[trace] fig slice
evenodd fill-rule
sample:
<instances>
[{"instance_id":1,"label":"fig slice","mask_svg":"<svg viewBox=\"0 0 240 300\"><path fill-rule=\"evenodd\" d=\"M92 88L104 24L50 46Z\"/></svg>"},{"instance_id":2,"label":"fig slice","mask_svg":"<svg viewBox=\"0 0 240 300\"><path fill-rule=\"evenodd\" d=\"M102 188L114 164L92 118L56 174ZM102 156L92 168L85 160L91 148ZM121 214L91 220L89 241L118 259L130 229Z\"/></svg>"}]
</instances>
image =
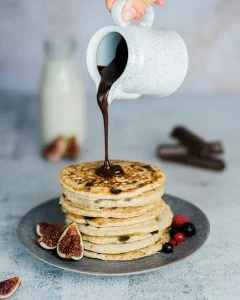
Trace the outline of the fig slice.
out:
<instances>
[{"instance_id":1,"label":"fig slice","mask_svg":"<svg viewBox=\"0 0 240 300\"><path fill-rule=\"evenodd\" d=\"M45 236L49 235L54 232L59 231L61 231L61 235L66 228L66 225L64 224L51 224L43 222L42 223L38 223L36 227L36 232L38 236Z\"/></svg>"},{"instance_id":2,"label":"fig slice","mask_svg":"<svg viewBox=\"0 0 240 300\"><path fill-rule=\"evenodd\" d=\"M73 136L68 139L68 140L66 149L64 153L64 157L68 158L72 159L70 158L74 159L78 157L80 153L80 148L78 144L77 138L74 136Z\"/></svg>"},{"instance_id":3,"label":"fig slice","mask_svg":"<svg viewBox=\"0 0 240 300\"><path fill-rule=\"evenodd\" d=\"M47 250L51 250L56 249L58 241L62 234L62 231L55 231L57 232L52 232L51 234L44 236L39 237L38 240L39 245L43 248Z\"/></svg>"},{"instance_id":4,"label":"fig slice","mask_svg":"<svg viewBox=\"0 0 240 300\"><path fill-rule=\"evenodd\" d=\"M62 258L68 259L79 260L83 257L83 251L84 251L82 238L80 232L76 223L71 223L65 230L59 240L57 244L57 251L58 255Z\"/></svg>"},{"instance_id":5,"label":"fig slice","mask_svg":"<svg viewBox=\"0 0 240 300\"><path fill-rule=\"evenodd\" d=\"M0 282L0 299L5 299L11 297L16 291L20 285L21 281L20 277L16 276L17 277L13 277L4 281Z\"/></svg>"},{"instance_id":6,"label":"fig slice","mask_svg":"<svg viewBox=\"0 0 240 300\"><path fill-rule=\"evenodd\" d=\"M48 144L46 145L42 152L43 157L47 159L47 160L56 161L60 160L62 157L66 149L67 145L67 139L63 136L58 136L52 141Z\"/></svg>"}]
</instances>

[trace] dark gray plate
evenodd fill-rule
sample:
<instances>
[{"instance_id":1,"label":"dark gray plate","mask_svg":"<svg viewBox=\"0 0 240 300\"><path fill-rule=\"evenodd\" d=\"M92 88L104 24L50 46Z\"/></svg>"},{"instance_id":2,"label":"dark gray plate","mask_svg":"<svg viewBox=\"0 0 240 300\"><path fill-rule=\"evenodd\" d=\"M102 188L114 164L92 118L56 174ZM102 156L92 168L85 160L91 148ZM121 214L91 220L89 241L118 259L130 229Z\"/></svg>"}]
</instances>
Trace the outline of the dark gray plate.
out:
<instances>
[{"instance_id":1,"label":"dark gray plate","mask_svg":"<svg viewBox=\"0 0 240 300\"><path fill-rule=\"evenodd\" d=\"M71 271L94 275L106 275L104 276L138 274L157 270L169 264L179 261L195 252L203 245L207 238L210 230L209 222L206 216L201 210L191 203L169 195L165 195L164 198L166 202L170 205L175 215L176 214L183 214L190 218L195 225L198 233L193 237L186 240L185 243L175 248L174 253L170 254L165 254L161 253L144 258L132 261L120 262L106 262L95 259L84 258L79 261L69 261L61 259L58 257L55 251L48 251L40 248L36 241L37 237L35 232L36 224L39 222L60 223L64 223L64 216L60 209L57 198L44 203L28 212L21 220L17 229L17 235L19 240L30 254L31 254L40 260L59 268Z\"/></svg>"}]
</instances>

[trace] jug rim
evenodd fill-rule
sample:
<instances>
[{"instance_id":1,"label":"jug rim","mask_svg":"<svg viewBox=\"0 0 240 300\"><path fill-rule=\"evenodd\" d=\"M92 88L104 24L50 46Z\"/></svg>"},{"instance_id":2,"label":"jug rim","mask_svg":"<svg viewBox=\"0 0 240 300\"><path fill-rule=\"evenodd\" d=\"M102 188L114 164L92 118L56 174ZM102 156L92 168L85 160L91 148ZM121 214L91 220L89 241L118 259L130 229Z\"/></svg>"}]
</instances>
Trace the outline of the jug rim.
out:
<instances>
[{"instance_id":1,"label":"jug rim","mask_svg":"<svg viewBox=\"0 0 240 300\"><path fill-rule=\"evenodd\" d=\"M128 48L128 57L127 62L125 68L123 72L113 85L109 93L108 103L109 101L109 105L115 97L115 91L121 89L121 99L135 99L141 96L140 94L132 93L127 93L122 89L121 84L125 75L129 72L130 66L134 58L134 54L129 45L130 41L125 31L127 28L123 29L117 26L108 26L102 28L96 32L90 40L87 49L87 53L86 57L87 67L89 71L90 75L94 82L97 90L101 81L101 77L97 67L97 54L100 44L104 37L111 33L119 33L123 37L127 44ZM130 26L135 26L134 24Z\"/></svg>"}]
</instances>

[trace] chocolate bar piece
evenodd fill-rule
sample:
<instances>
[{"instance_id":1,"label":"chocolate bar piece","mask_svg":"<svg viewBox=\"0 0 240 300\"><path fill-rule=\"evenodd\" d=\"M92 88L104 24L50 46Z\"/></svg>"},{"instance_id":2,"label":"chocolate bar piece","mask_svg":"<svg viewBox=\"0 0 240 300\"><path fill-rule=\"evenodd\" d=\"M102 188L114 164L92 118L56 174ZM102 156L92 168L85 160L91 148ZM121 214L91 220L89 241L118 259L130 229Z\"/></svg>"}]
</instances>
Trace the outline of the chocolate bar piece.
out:
<instances>
[{"instance_id":1,"label":"chocolate bar piece","mask_svg":"<svg viewBox=\"0 0 240 300\"><path fill-rule=\"evenodd\" d=\"M177 157L187 155L189 154L189 150L186 146L179 144L174 145L168 144L162 144L164 145L160 145L157 149L157 156L161 157L159 158L170 157Z\"/></svg>"},{"instance_id":2,"label":"chocolate bar piece","mask_svg":"<svg viewBox=\"0 0 240 300\"><path fill-rule=\"evenodd\" d=\"M210 146L211 152L213 154L223 154L224 152L223 144L219 141L215 141L207 144Z\"/></svg>"},{"instance_id":3,"label":"chocolate bar piece","mask_svg":"<svg viewBox=\"0 0 240 300\"><path fill-rule=\"evenodd\" d=\"M195 156L191 155L183 155L185 156L166 157L168 156L162 157L162 159L170 161L187 165L190 165L203 168L217 171L221 171L225 169L225 164L223 160L211 158Z\"/></svg>"},{"instance_id":4,"label":"chocolate bar piece","mask_svg":"<svg viewBox=\"0 0 240 300\"><path fill-rule=\"evenodd\" d=\"M182 126L178 126L172 131L171 136L176 138L182 143L189 148L192 152L196 154L204 157L208 157L212 155L213 154L218 154L223 153L223 148L221 143L220 142L208 143L206 142L198 136L193 133L184 127Z\"/></svg>"},{"instance_id":5,"label":"chocolate bar piece","mask_svg":"<svg viewBox=\"0 0 240 300\"><path fill-rule=\"evenodd\" d=\"M162 144L164 145L160 145L157 149L157 156L161 157L159 158L170 157L177 157L186 155L191 154L191 152L189 148L182 144ZM213 155L223 153L223 148L221 143L217 141L215 142L209 143L210 148L211 146L211 151L209 154L209 155Z\"/></svg>"}]
</instances>

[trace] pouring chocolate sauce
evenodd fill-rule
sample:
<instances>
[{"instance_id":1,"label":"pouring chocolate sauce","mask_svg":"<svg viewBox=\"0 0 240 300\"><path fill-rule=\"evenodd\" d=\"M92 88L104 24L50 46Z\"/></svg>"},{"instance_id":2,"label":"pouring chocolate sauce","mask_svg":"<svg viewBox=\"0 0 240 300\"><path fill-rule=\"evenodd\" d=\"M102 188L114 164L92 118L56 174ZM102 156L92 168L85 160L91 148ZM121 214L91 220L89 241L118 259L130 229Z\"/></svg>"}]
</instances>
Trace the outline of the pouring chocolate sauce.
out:
<instances>
[{"instance_id":1,"label":"pouring chocolate sauce","mask_svg":"<svg viewBox=\"0 0 240 300\"><path fill-rule=\"evenodd\" d=\"M105 148L105 157L104 164L96 170L96 174L106 179L110 179L116 175L120 175L124 174L123 169L118 165L112 165L109 160L108 151L108 97L110 90L112 86L122 74L126 66L128 57L128 52L127 45L124 39L121 39L117 47L115 57L112 61L108 66L98 66L98 69L101 75L101 81L98 89L97 98L98 104L103 116L104 126Z\"/></svg>"}]
</instances>

